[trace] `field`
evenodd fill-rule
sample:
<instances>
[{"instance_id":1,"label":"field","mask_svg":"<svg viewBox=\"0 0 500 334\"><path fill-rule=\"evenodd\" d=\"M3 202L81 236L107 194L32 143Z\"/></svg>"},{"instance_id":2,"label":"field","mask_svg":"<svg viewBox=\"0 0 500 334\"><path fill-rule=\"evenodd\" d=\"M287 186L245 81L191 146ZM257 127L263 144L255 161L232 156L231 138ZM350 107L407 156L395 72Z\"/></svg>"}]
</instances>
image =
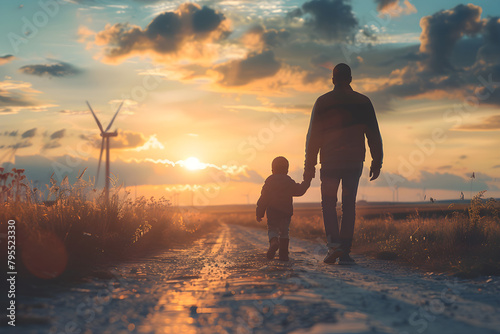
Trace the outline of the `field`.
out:
<instances>
[{"instance_id":1,"label":"field","mask_svg":"<svg viewBox=\"0 0 500 334\"><path fill-rule=\"evenodd\" d=\"M22 169L4 173L0 170L3 183L0 201L0 234L7 236L8 221L15 221L15 249L16 269L21 280L44 279L68 279L77 278L95 271L104 266L124 260L143 256L180 242L189 242L206 232L213 223L209 218L200 221L201 216L182 213L165 199L146 198L142 197L132 200L118 187L113 187L109 205L105 205L104 194L96 191L90 181L84 181L82 176L71 186L66 178L59 185L54 179L48 189L48 196L40 196L40 190L31 187L29 183L24 177ZM7 250L4 245L0 257L1 261L7 262Z\"/></svg>"},{"instance_id":2,"label":"field","mask_svg":"<svg viewBox=\"0 0 500 334\"><path fill-rule=\"evenodd\" d=\"M500 274L500 223L497 200L483 198L480 192L471 203L367 203L359 202L353 254L358 266L325 265L322 261L326 251L321 211L318 204L297 204L291 227L291 261L268 260L264 255L267 247L266 225L255 221L255 205L244 205L196 208L172 206L168 200L142 197L133 200L119 187L112 188L109 206L102 195L81 178L75 184L51 182L48 197L43 197L24 180L22 170L9 173L1 193L0 212L0 233L7 236L9 220L15 222L16 244L15 255L2 250L0 261L15 261L18 317L14 333L62 332L70 323L76 331L98 333L133 332L151 333L196 332L200 328L208 328L211 333L289 332L327 327L333 332L351 332L354 325L361 332L409 332L415 330L415 319L423 320L430 333L476 333L498 330L498 277L484 277Z\"/></svg>"},{"instance_id":3,"label":"field","mask_svg":"<svg viewBox=\"0 0 500 334\"><path fill-rule=\"evenodd\" d=\"M474 200L455 203L438 202L430 203L358 203L353 252L363 253L379 259L400 261L398 262L431 271L446 272L463 277L475 277L481 275L500 275L500 229L499 202L493 199L484 199L484 192L475 195ZM324 243L325 237L320 204L296 204L291 227L291 236L301 238L317 240L318 243ZM220 221L226 223L265 228L265 223L257 223L255 219L254 206L207 207L203 212L211 214ZM341 215L341 210L339 205L337 214Z\"/></svg>"},{"instance_id":4,"label":"field","mask_svg":"<svg viewBox=\"0 0 500 334\"><path fill-rule=\"evenodd\" d=\"M54 180L49 188L49 197L42 201L26 181L21 170L14 170L13 173L4 173L0 217L0 232L6 234L8 220L16 220L18 271L23 273L22 277L35 277L43 279L78 277L103 265L143 255L169 247L175 243L187 243L212 230L220 223L265 228L265 223L256 223L253 205L241 205L198 208L182 207L173 207L167 199L142 198L132 200L118 187L114 188L109 206L104 205L103 195L95 191L90 183L81 178L71 187L67 180L58 185ZM358 203L355 235L354 252L363 253L379 259L394 260L427 270L448 272L467 277L500 274L500 221L497 201L483 198L484 193L479 193L472 201L453 204L439 202L431 203ZM297 204L291 227L291 236L315 240L320 244L324 244L324 232L320 204ZM7 251L2 251L2 261L6 260Z\"/></svg>"}]
</instances>

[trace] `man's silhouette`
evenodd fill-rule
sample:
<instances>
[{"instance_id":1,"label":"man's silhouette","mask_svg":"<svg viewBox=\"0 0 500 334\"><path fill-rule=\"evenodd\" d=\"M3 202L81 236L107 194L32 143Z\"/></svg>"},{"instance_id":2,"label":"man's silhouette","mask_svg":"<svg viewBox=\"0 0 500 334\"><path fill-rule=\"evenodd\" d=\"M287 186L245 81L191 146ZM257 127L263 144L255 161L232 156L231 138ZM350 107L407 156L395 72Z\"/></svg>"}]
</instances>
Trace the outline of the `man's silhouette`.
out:
<instances>
[{"instance_id":1,"label":"man's silhouette","mask_svg":"<svg viewBox=\"0 0 500 334\"><path fill-rule=\"evenodd\" d=\"M353 264L354 260L349 256L353 238L355 218L355 205L357 190L365 156L365 134L367 139L372 158L370 173L370 181L374 180L379 176L382 164L383 153L381 137L374 109L369 98L353 90L350 85L352 80L350 66L340 63L334 68L332 81L335 86L333 90L319 97L316 102L312 111L310 124L306 142L306 152L304 176L304 181L309 181L314 178L318 152L320 156L321 169L320 173L323 216L328 248L328 253L324 260L325 263L335 263L339 257L339 264ZM342 180L342 222L340 231L337 216L336 206L338 188Z\"/></svg>"}]
</instances>

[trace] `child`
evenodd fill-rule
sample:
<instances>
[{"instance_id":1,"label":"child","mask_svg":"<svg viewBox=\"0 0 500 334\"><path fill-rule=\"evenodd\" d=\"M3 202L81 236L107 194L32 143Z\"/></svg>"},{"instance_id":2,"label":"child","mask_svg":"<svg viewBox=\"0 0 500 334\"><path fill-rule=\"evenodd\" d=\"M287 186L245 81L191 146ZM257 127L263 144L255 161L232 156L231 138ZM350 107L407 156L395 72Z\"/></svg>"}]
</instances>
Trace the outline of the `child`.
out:
<instances>
[{"instance_id":1,"label":"child","mask_svg":"<svg viewBox=\"0 0 500 334\"><path fill-rule=\"evenodd\" d=\"M289 227L293 213L293 196L301 196L306 192L310 185L310 181L308 182L303 181L301 184L295 182L288 174L289 163L286 158L279 156L272 161L272 175L267 178L262 189L261 195L257 203L256 215L257 221L261 222L266 212L267 214L268 235L270 245L267 254L267 259L273 259L277 250L279 249L279 261L288 261Z\"/></svg>"}]
</instances>

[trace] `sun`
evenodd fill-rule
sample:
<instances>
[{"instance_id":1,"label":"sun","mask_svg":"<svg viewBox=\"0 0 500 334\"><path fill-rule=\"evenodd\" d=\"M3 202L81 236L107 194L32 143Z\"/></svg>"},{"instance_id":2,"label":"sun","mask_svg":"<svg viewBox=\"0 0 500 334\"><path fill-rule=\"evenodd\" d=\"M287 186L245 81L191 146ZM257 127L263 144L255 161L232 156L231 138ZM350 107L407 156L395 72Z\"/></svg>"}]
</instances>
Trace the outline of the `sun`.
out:
<instances>
[{"instance_id":1,"label":"sun","mask_svg":"<svg viewBox=\"0 0 500 334\"><path fill-rule=\"evenodd\" d=\"M202 163L195 157L190 157L184 161L184 167L188 169L189 170L200 170L206 168L206 165Z\"/></svg>"}]
</instances>

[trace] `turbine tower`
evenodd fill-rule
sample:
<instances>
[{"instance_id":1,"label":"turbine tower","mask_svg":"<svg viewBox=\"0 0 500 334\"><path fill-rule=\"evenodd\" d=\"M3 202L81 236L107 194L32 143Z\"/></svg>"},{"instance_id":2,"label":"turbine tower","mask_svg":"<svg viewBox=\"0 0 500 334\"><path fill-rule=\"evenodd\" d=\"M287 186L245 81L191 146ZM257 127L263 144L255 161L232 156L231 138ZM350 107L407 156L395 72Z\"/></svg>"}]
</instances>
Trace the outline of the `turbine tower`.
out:
<instances>
[{"instance_id":1,"label":"turbine tower","mask_svg":"<svg viewBox=\"0 0 500 334\"><path fill-rule=\"evenodd\" d=\"M109 203L110 163L110 137L115 137L118 135L116 130L113 132L108 132L112 125L115 119L123 104L123 102L120 104L117 110L106 129L104 130L101 124L93 110L88 101L86 101L87 104L99 128L102 139L98 165L96 178L95 185L97 186L100 170L100 168L104 146L106 146L106 160L105 183L105 197L106 204L107 206Z\"/></svg>"}]
</instances>

